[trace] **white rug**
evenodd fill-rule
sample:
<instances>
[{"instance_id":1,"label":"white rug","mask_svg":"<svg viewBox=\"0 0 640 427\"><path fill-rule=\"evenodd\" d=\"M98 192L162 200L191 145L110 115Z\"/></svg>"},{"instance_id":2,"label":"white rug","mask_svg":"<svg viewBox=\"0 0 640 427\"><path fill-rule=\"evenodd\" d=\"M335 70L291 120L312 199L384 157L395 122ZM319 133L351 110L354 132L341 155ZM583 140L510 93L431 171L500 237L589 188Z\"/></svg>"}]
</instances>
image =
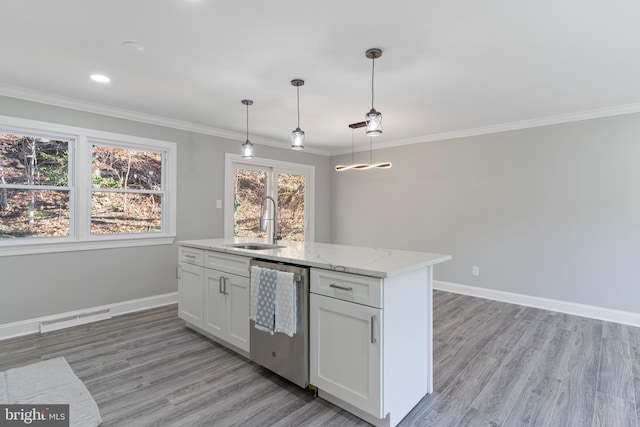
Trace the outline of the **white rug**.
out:
<instances>
[{"instance_id":1,"label":"white rug","mask_svg":"<svg viewBox=\"0 0 640 427\"><path fill-rule=\"evenodd\" d=\"M60 357L17 368L10 369L0 374L0 403L5 404L70 404L70 426L87 427L95 427L100 425L102 421L97 405L82 381L78 378L63 357Z\"/></svg>"}]
</instances>

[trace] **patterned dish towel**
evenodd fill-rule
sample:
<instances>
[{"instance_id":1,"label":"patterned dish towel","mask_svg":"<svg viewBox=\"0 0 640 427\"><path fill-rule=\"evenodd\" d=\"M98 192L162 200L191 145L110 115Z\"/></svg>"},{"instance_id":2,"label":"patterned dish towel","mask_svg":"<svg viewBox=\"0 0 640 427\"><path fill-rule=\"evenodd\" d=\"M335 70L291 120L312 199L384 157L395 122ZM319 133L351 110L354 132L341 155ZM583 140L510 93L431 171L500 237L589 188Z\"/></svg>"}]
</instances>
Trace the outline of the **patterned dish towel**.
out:
<instances>
[{"instance_id":1,"label":"patterned dish towel","mask_svg":"<svg viewBox=\"0 0 640 427\"><path fill-rule=\"evenodd\" d=\"M253 320L257 329L273 334L275 332L283 333L291 337L297 332L297 297L295 277L293 273L279 271L252 266L251 270L250 293L250 319Z\"/></svg>"},{"instance_id":2,"label":"patterned dish towel","mask_svg":"<svg viewBox=\"0 0 640 427\"><path fill-rule=\"evenodd\" d=\"M273 334L275 327L275 299L277 276L277 271L269 269L261 269L260 276L257 303L257 310L256 314L255 327L259 329Z\"/></svg>"}]
</instances>

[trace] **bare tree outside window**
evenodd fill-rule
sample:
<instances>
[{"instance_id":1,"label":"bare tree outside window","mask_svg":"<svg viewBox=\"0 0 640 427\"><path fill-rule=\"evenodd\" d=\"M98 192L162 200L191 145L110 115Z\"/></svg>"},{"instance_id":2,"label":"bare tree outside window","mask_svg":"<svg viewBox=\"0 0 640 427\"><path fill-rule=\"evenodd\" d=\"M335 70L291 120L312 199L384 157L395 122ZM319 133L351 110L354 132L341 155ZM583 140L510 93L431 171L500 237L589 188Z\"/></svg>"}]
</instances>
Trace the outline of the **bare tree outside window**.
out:
<instances>
[{"instance_id":1,"label":"bare tree outside window","mask_svg":"<svg viewBox=\"0 0 640 427\"><path fill-rule=\"evenodd\" d=\"M27 135L4 133L0 133L0 238L51 237L69 235L69 202L70 194L68 172L68 154L69 142Z\"/></svg>"},{"instance_id":2,"label":"bare tree outside window","mask_svg":"<svg viewBox=\"0 0 640 427\"><path fill-rule=\"evenodd\" d=\"M234 237L254 237L265 238L267 233L259 228L264 198L269 194L268 189L272 187L269 181L277 178L277 191L278 233L283 240L304 241L305 208L304 204L305 196L305 177L302 175L279 173L274 177L275 173L259 170L236 168L234 178Z\"/></svg>"},{"instance_id":3,"label":"bare tree outside window","mask_svg":"<svg viewBox=\"0 0 640 427\"><path fill-rule=\"evenodd\" d=\"M93 145L92 154L91 232L91 234L151 233L162 231L162 202L163 188L162 178L163 156L159 151L145 151L108 145L104 145Z\"/></svg>"}]
</instances>

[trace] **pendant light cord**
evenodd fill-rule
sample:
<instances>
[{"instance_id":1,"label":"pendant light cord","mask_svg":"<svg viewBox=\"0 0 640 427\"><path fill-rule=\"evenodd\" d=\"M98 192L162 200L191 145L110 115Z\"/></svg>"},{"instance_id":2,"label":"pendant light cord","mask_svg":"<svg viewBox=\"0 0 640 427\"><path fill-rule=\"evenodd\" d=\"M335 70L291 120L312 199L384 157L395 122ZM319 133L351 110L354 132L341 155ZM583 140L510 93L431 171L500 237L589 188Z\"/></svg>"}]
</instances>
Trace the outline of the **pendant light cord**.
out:
<instances>
[{"instance_id":1,"label":"pendant light cord","mask_svg":"<svg viewBox=\"0 0 640 427\"><path fill-rule=\"evenodd\" d=\"M351 163L353 166L354 162L354 129L352 128L352 146L352 155L351 157L352 159Z\"/></svg>"},{"instance_id":2,"label":"pendant light cord","mask_svg":"<svg viewBox=\"0 0 640 427\"><path fill-rule=\"evenodd\" d=\"M298 129L300 129L300 86L296 86L296 92L298 96Z\"/></svg>"},{"instance_id":3,"label":"pendant light cord","mask_svg":"<svg viewBox=\"0 0 640 427\"><path fill-rule=\"evenodd\" d=\"M372 57L372 81L371 85L372 93L372 102L371 107L373 111L374 108L374 84L375 64L375 53Z\"/></svg>"},{"instance_id":4,"label":"pendant light cord","mask_svg":"<svg viewBox=\"0 0 640 427\"><path fill-rule=\"evenodd\" d=\"M297 117L298 119L297 124L297 128L300 128L299 124L300 122L300 113L299 96L299 86L297 86Z\"/></svg>"},{"instance_id":5,"label":"pendant light cord","mask_svg":"<svg viewBox=\"0 0 640 427\"><path fill-rule=\"evenodd\" d=\"M249 105L247 102L246 107L247 107L246 118L246 122L247 134L247 138L246 136L247 141L249 140L248 135L249 137L249 119L248 115Z\"/></svg>"}]
</instances>

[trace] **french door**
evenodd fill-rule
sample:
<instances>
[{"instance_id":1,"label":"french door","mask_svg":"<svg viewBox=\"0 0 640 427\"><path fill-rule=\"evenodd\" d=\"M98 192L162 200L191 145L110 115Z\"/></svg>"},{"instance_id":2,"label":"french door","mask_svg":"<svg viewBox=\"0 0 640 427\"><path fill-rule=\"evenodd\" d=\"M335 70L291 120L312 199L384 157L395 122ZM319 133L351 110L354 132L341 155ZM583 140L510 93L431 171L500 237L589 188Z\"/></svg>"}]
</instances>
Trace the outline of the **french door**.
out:
<instances>
[{"instance_id":1,"label":"french door","mask_svg":"<svg viewBox=\"0 0 640 427\"><path fill-rule=\"evenodd\" d=\"M274 205L267 197L272 198L275 203L277 212L277 234L284 240L300 241L313 240L312 214L313 198L313 166L286 163L263 159L243 160L238 156L227 154L225 180L225 237L252 237L265 238L271 234L274 223ZM261 221L264 211L267 221Z\"/></svg>"}]
</instances>

